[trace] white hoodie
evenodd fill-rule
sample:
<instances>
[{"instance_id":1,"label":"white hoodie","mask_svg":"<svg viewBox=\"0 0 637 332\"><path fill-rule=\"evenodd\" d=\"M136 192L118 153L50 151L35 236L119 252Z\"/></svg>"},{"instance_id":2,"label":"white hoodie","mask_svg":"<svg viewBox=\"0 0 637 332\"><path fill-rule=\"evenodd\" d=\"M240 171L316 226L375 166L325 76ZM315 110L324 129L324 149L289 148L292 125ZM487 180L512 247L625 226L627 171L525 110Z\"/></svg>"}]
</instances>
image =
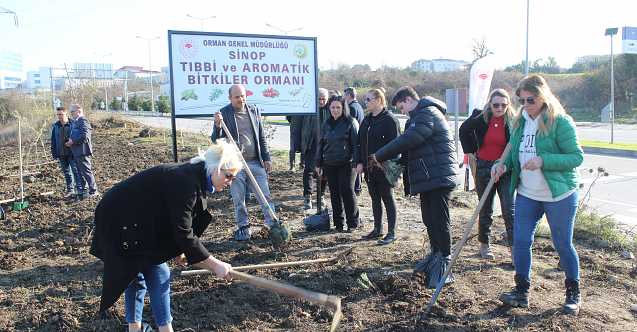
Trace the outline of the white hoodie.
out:
<instances>
[{"instance_id":1,"label":"white hoodie","mask_svg":"<svg viewBox=\"0 0 637 332\"><path fill-rule=\"evenodd\" d=\"M543 116L539 115L533 120L524 109L522 114L525 119L524 131L521 140L519 150L519 159L521 170L519 183L517 188L517 192L522 195L531 199L539 201L550 202L554 201L552 194L541 169L532 170L524 169L525 163L531 159L537 156L535 141L538 129L538 124L541 120Z\"/></svg>"}]
</instances>

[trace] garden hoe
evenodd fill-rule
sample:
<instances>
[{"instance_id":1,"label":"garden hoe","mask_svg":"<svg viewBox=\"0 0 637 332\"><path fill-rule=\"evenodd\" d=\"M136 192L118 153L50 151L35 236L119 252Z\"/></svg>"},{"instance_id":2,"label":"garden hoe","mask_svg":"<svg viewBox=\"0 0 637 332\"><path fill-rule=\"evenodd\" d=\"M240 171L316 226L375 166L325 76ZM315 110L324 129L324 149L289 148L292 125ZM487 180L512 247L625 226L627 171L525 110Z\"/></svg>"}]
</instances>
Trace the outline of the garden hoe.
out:
<instances>
[{"instance_id":1,"label":"garden hoe","mask_svg":"<svg viewBox=\"0 0 637 332\"><path fill-rule=\"evenodd\" d=\"M341 298L337 296L311 291L305 289L275 281L269 280L238 271L231 270L230 275L235 279L241 280L249 284L259 288L267 289L276 293L287 296L307 301L317 305L325 305L334 311L332 322L330 328L330 332L335 331L339 324L342 318L341 303Z\"/></svg>"},{"instance_id":2,"label":"garden hoe","mask_svg":"<svg viewBox=\"0 0 637 332\"><path fill-rule=\"evenodd\" d=\"M485 194L481 198L472 215L465 227L464 234L460 242L456 244L451 260L437 286L428 305L423 313L423 318L426 318L436 302L455 262L467 240L477 219L477 217L481 210L488 196ZM511 149L511 144L507 144L496 166L501 164L507 157ZM492 176L483 192L488 194L491 190L495 182L493 177Z\"/></svg>"},{"instance_id":3,"label":"garden hoe","mask_svg":"<svg viewBox=\"0 0 637 332\"><path fill-rule=\"evenodd\" d=\"M332 257L319 259L284 262L264 264L253 265L249 265L233 267L233 271L247 271L252 270L267 269L289 267L306 265L324 263L334 263L348 255L353 251L353 248L348 248L350 249L345 250L337 255ZM191 270L181 271L178 275L183 277L185 276L200 275L211 274L212 272L208 270L203 269L201 270Z\"/></svg>"},{"instance_id":4,"label":"garden hoe","mask_svg":"<svg viewBox=\"0 0 637 332\"><path fill-rule=\"evenodd\" d=\"M277 248L284 246L291 240L291 233L289 229L289 224L279 221L272 208L268 203L261 189L258 185L247 163L241 154L239 154L245 171L250 180L257 198L261 206L265 206L273 222L269 229L269 237L274 247ZM224 121L222 119L221 124L222 128L227 138L236 146L239 152L240 148L233 138Z\"/></svg>"}]
</instances>

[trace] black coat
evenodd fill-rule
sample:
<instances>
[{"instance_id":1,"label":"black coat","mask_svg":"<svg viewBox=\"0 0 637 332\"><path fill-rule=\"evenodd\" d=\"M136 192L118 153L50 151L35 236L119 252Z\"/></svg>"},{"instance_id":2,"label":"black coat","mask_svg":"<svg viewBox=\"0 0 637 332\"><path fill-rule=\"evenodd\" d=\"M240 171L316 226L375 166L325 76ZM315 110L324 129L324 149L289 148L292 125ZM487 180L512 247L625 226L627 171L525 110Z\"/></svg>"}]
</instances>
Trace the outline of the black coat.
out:
<instances>
[{"instance_id":1,"label":"black coat","mask_svg":"<svg viewBox=\"0 0 637 332\"><path fill-rule=\"evenodd\" d=\"M483 115L483 111L476 109L473 112L470 118L466 119L459 128L459 137L464 153L477 153L483 143L485 135L488 129L488 121L485 122ZM508 122L505 121L505 139L508 144L510 137L510 130Z\"/></svg>"},{"instance_id":2,"label":"black coat","mask_svg":"<svg viewBox=\"0 0 637 332\"><path fill-rule=\"evenodd\" d=\"M355 163L358 158L358 124L356 120L349 117L343 116L336 120L330 116L321 127L321 138L319 142L316 157L316 167L322 167L323 165L338 166L349 164L355 168Z\"/></svg>"},{"instance_id":3,"label":"black coat","mask_svg":"<svg viewBox=\"0 0 637 332\"><path fill-rule=\"evenodd\" d=\"M446 111L446 105L441 101L431 97L424 97L419 102L415 109L409 113L409 119L406 123L404 133L380 149L375 154L377 160L381 162L390 159L399 153L403 153L402 159L406 159L407 167L406 192L413 194L421 193L441 188L453 188L456 184L456 167L457 167L453 137L444 115Z\"/></svg>"},{"instance_id":4,"label":"black coat","mask_svg":"<svg viewBox=\"0 0 637 332\"><path fill-rule=\"evenodd\" d=\"M383 146L387 144L400 135L400 124L396 117L391 112L384 110L376 116L372 116L371 112L364 117L359 130L359 156L357 163L363 164L364 167L367 167L367 157L375 152ZM396 158L396 156L389 158L392 159Z\"/></svg>"},{"instance_id":5,"label":"black coat","mask_svg":"<svg viewBox=\"0 0 637 332\"><path fill-rule=\"evenodd\" d=\"M350 116L355 119L358 123L359 124L361 124L364 118L364 110L361 104L355 99L348 104L348 105L350 112Z\"/></svg>"},{"instance_id":6,"label":"black coat","mask_svg":"<svg viewBox=\"0 0 637 332\"><path fill-rule=\"evenodd\" d=\"M317 115L304 115L302 120L301 145L301 152L306 156L310 153L316 153L318 142L318 137L320 134L320 129L321 125L331 116L328 107L323 107L318 109L319 118L317 123ZM309 157L314 158L314 155Z\"/></svg>"},{"instance_id":7,"label":"black coat","mask_svg":"<svg viewBox=\"0 0 637 332\"><path fill-rule=\"evenodd\" d=\"M95 230L90 253L104 261L103 285L100 306L100 311L104 311L114 304L137 274L152 265L160 264L183 253L186 255L189 265L205 260L210 255L198 238L208 226L212 218L211 214L207 211L206 190L206 180L204 162L194 164L186 163L161 165L143 171L117 184L104 194L95 211Z\"/></svg>"},{"instance_id":8,"label":"black coat","mask_svg":"<svg viewBox=\"0 0 637 332\"><path fill-rule=\"evenodd\" d=\"M297 152L302 152L301 147L301 136L303 128L303 117L305 116L299 115L293 115L291 116L286 116L286 120L287 120L289 124L290 136L290 150Z\"/></svg>"}]
</instances>

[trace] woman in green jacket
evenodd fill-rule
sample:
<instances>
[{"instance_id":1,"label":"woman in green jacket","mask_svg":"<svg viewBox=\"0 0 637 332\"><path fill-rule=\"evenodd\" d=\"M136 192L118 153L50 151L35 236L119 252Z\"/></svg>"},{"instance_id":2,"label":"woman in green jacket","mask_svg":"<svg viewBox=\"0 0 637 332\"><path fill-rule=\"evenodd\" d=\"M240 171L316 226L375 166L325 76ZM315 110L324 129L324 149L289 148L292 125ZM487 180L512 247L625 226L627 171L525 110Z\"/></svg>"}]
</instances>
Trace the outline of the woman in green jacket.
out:
<instances>
[{"instance_id":1,"label":"woman in green jacket","mask_svg":"<svg viewBox=\"0 0 637 332\"><path fill-rule=\"evenodd\" d=\"M578 314L581 303L579 285L579 259L573 244L573 231L578 200L576 168L583 162L583 152L578 142L574 122L551 91L544 78L538 75L530 75L521 80L516 91L522 110L514 120L510 141L512 145L511 152L503 164L492 169L492 175L496 180L509 169L511 170L511 190L517 190L515 199L513 255L515 268L515 288L510 292L502 294L500 299L506 304L519 307L528 307L528 291L530 286L531 250L537 224L544 214L550 226L553 243L565 272L566 299L563 309L568 314Z\"/></svg>"}]
</instances>

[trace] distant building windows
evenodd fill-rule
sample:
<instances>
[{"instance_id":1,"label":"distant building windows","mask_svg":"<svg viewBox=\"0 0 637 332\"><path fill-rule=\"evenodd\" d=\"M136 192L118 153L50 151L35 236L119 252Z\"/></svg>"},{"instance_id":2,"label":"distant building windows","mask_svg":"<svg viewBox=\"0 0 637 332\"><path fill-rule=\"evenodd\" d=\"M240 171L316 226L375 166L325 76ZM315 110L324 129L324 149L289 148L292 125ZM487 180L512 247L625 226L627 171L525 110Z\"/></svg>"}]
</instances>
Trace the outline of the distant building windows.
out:
<instances>
[{"instance_id":1,"label":"distant building windows","mask_svg":"<svg viewBox=\"0 0 637 332\"><path fill-rule=\"evenodd\" d=\"M41 81L39 80L34 80L34 83L37 84L41 84Z\"/></svg>"}]
</instances>

